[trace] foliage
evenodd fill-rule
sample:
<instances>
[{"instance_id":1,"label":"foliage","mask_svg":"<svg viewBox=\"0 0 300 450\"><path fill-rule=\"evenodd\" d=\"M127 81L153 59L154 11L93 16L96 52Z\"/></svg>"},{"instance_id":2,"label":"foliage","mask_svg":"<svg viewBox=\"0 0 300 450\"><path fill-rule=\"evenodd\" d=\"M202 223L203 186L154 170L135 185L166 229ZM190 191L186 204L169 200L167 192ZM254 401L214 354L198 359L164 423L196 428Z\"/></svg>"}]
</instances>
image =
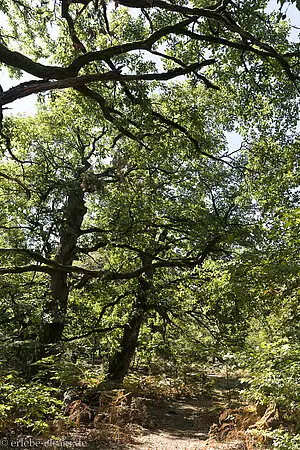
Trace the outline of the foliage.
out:
<instances>
[{"instance_id":1,"label":"foliage","mask_svg":"<svg viewBox=\"0 0 300 450\"><path fill-rule=\"evenodd\" d=\"M61 409L62 403L58 398L59 394L59 390L37 382L32 382L28 383L12 373L1 379L0 391L3 402L1 406L1 428L13 427L14 426L19 427L24 430L29 430L34 433L39 432L45 432L49 429L47 421L54 418L59 418L61 415Z\"/></svg>"},{"instance_id":2,"label":"foliage","mask_svg":"<svg viewBox=\"0 0 300 450\"><path fill-rule=\"evenodd\" d=\"M300 435L291 435L290 433L282 431L276 430L275 432L271 433L270 432L270 436L273 440L272 444L274 449L283 450L295 450L299 448L300 448Z\"/></svg>"},{"instance_id":3,"label":"foliage","mask_svg":"<svg viewBox=\"0 0 300 450\"><path fill-rule=\"evenodd\" d=\"M38 379L48 379L51 384L59 387L61 391L67 389L71 386L74 388L87 387L98 387L104 379L103 369L81 360L77 361L77 353L76 356L76 362L74 361L74 357L65 349L62 359L59 355L52 355L36 362L32 365L37 368L35 377Z\"/></svg>"},{"instance_id":4,"label":"foliage","mask_svg":"<svg viewBox=\"0 0 300 450\"><path fill-rule=\"evenodd\" d=\"M173 2L133 0L75 2L66 0L40 2L5 0L1 3L0 64L18 84L10 89L4 87L0 93L0 231L0 327L2 371L5 377L1 386L5 399L0 411L4 421L16 413L16 422L35 431L44 429L47 418L57 416L60 403L57 388L85 386L97 389L103 381L123 382L132 389L156 392L157 397L198 393L210 388L201 377L207 364L243 366L250 372L248 398L263 403L275 402L291 424L299 412L299 169L299 138L296 127L299 116L299 47L289 39L290 24L285 16L283 0L272 12L265 1L223 1L209 5L201 0ZM10 116L4 105L38 92L38 105L35 117ZM294 439L279 431L273 438L279 449ZM236 131L243 140L240 149L232 148L228 135ZM147 375L136 375L142 369Z\"/></svg>"},{"instance_id":5,"label":"foliage","mask_svg":"<svg viewBox=\"0 0 300 450\"><path fill-rule=\"evenodd\" d=\"M280 339L274 342L269 342L262 341L258 348L257 346L251 360L248 359L248 367L255 373L255 377L251 381L251 388L248 394L255 400L261 403L266 404L274 401L288 411L292 411L298 407L300 398L299 383L299 349L296 343L291 344L288 340Z\"/></svg>"},{"instance_id":6,"label":"foliage","mask_svg":"<svg viewBox=\"0 0 300 450\"><path fill-rule=\"evenodd\" d=\"M125 389L133 393L134 396L141 395L147 397L159 399L167 399L187 397L209 397L212 393L213 382L209 381L206 377L204 373L199 370L199 373L186 373L184 377L169 377L164 374L154 375L139 375L132 373L126 377L123 384Z\"/></svg>"}]
</instances>

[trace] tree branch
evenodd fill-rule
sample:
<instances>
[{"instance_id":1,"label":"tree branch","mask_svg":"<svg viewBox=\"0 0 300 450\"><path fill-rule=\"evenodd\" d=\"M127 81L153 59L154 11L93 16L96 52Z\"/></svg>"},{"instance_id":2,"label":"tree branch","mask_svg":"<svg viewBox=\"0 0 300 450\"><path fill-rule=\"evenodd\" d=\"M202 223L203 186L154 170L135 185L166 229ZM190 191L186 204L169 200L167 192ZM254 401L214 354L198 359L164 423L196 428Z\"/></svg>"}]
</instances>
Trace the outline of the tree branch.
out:
<instances>
[{"instance_id":1,"label":"tree branch","mask_svg":"<svg viewBox=\"0 0 300 450\"><path fill-rule=\"evenodd\" d=\"M4 105L12 102L18 99L34 94L53 90L57 89L74 88L76 89L85 95L93 98L99 103L105 113L106 118L111 121L108 109L105 107L105 99L95 91L89 90L85 87L86 84L99 81L166 81L180 76L189 74L204 67L204 66L213 64L215 61L213 59L193 64L184 68L179 68L160 73L136 74L129 75L121 74L121 69L104 73L85 75L78 77L73 77L55 81L43 81L39 80L22 83L0 94L0 105Z\"/></svg>"},{"instance_id":2,"label":"tree branch","mask_svg":"<svg viewBox=\"0 0 300 450\"><path fill-rule=\"evenodd\" d=\"M61 79L72 75L69 70L61 67L53 66L48 66L35 62L31 59L16 51L12 51L8 49L5 45L0 42L0 62L12 67L18 68L38 78L47 79L53 78L54 79Z\"/></svg>"},{"instance_id":3,"label":"tree branch","mask_svg":"<svg viewBox=\"0 0 300 450\"><path fill-rule=\"evenodd\" d=\"M0 177L2 177L10 181L17 183L25 192L28 199L32 198L31 197L31 193L30 189L26 186L27 185L18 179L18 178L10 176L2 172L0 172Z\"/></svg>"}]
</instances>

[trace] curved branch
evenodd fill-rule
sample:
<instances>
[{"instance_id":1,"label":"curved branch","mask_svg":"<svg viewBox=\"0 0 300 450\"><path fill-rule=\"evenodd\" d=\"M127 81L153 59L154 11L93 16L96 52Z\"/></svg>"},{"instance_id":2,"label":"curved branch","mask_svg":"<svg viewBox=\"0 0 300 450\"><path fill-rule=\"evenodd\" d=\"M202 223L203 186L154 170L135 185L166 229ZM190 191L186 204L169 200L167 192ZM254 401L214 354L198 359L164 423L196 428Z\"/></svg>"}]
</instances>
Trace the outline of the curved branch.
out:
<instances>
[{"instance_id":1,"label":"curved branch","mask_svg":"<svg viewBox=\"0 0 300 450\"><path fill-rule=\"evenodd\" d=\"M25 192L28 199L32 198L31 197L31 193L30 189L26 186L26 184L21 181L17 178L16 177L12 177L2 172L0 172L0 177L2 177L10 181L17 183Z\"/></svg>"},{"instance_id":2,"label":"curved branch","mask_svg":"<svg viewBox=\"0 0 300 450\"><path fill-rule=\"evenodd\" d=\"M204 249L197 254L196 257L190 258L186 257L169 260L160 260L152 264L152 258L149 264L143 264L142 266L127 272L120 272L104 270L91 270L76 266L63 265L48 259L37 253L27 249L0 249L0 253L15 254L23 254L31 257L35 260L45 265L32 264L24 266L0 267L0 274L16 274L34 272L50 274L55 273L62 273L88 275L92 278L96 278L107 281L131 279L136 278L150 270L155 270L161 268L176 268L183 269L201 266L208 255L215 251L216 246L221 240L221 236L217 236L208 242Z\"/></svg>"},{"instance_id":3,"label":"curved branch","mask_svg":"<svg viewBox=\"0 0 300 450\"><path fill-rule=\"evenodd\" d=\"M195 18L208 18L213 19L225 26L229 30L234 33L236 33L241 37L244 42L248 42L256 46L261 50L266 52L267 55L277 60L289 78L293 81L299 78L294 74L293 74L289 65L284 56L277 52L275 48L257 38L249 32L241 27L225 9L227 5L227 1L223 6L215 5L205 8L194 8L178 5L160 0L119 0L119 3L125 6L136 8L159 8L167 11L180 13L186 16L191 16Z\"/></svg>"},{"instance_id":4,"label":"curved branch","mask_svg":"<svg viewBox=\"0 0 300 450\"><path fill-rule=\"evenodd\" d=\"M64 78L69 75L69 76L73 75L68 71L70 70L60 67L54 66L47 66L33 61L33 60L18 52L9 50L6 46L0 43L0 62L12 67L18 68L30 74L39 78L46 79L60 79Z\"/></svg>"},{"instance_id":5,"label":"curved branch","mask_svg":"<svg viewBox=\"0 0 300 450\"><path fill-rule=\"evenodd\" d=\"M109 47L99 51L89 52L76 58L68 67L66 71L73 73L78 73L81 68L90 63L96 61L104 61L113 57L133 51L142 50L151 50L152 46L165 36L172 34L177 34L184 29L190 24L198 19L198 17L192 17L190 18L179 22L174 25L164 27L153 33L143 41L136 41Z\"/></svg>"},{"instance_id":6,"label":"curved branch","mask_svg":"<svg viewBox=\"0 0 300 450\"><path fill-rule=\"evenodd\" d=\"M117 56L126 54L133 51L145 51L160 54L151 48L163 38L172 35L182 35L201 42L214 43L218 45L254 53L264 58L269 57L277 61L291 81L298 80L298 76L292 72L288 59L298 54L296 53L286 53L282 55L273 47L257 38L239 25L225 9L229 2L222 2L222 4L204 8L194 8L178 5L160 0L119 0L120 4L130 7L147 9L153 7L180 14L188 17L172 25L165 26L154 32L150 36L143 40L116 45L97 51L88 52L74 59L72 63L67 67L48 66L35 62L21 53L9 50L4 44L0 42L0 62L12 67L18 68L43 80L39 80L21 84L8 90L0 95L0 106L35 93L56 89L64 89L70 87L78 88L85 83L107 81L135 81L139 80L150 81L164 81L194 72L202 67L207 63L191 64L186 67L177 61L181 67L162 73L145 73L134 75L123 75L119 72L100 73L78 76L79 71L91 62L106 61ZM201 18L213 19L224 26L228 30L240 38L240 42L216 36L198 34L188 29L189 25L194 24ZM83 46L75 34L73 21L68 12L68 0L62 0L62 17L68 21L70 31L74 44ZM201 74L195 75L205 83L207 87L217 88ZM177 58L167 57L175 62Z\"/></svg>"},{"instance_id":7,"label":"curved branch","mask_svg":"<svg viewBox=\"0 0 300 450\"><path fill-rule=\"evenodd\" d=\"M85 88L85 84L102 81L166 81L175 78L179 76L186 75L198 70L207 65L214 64L215 60L211 59L198 63L192 64L183 68L178 68L164 72L158 73L134 74L131 75L121 74L121 69L104 73L98 74L82 75L84 76L67 78L55 81L43 81L39 80L22 83L0 94L0 105L5 105L19 99L34 94L59 89L74 88L88 96L92 96L91 91L90 92ZM98 103L104 105L103 101L103 97L98 94L97 99Z\"/></svg>"},{"instance_id":8,"label":"curved branch","mask_svg":"<svg viewBox=\"0 0 300 450\"><path fill-rule=\"evenodd\" d=\"M61 6L62 16L67 22L70 34L71 39L73 43L74 48L83 52L86 53L87 51L85 47L79 39L76 33L73 20L69 12L70 1L68 0L62 0Z\"/></svg>"}]
</instances>

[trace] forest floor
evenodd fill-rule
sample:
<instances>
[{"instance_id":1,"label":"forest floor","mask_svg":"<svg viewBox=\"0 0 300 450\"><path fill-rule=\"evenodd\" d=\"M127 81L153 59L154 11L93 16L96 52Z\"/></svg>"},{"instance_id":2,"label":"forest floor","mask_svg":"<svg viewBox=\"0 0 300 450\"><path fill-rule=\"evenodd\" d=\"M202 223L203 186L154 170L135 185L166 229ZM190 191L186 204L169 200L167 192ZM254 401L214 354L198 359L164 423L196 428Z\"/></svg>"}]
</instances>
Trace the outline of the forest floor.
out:
<instances>
[{"instance_id":1,"label":"forest floor","mask_svg":"<svg viewBox=\"0 0 300 450\"><path fill-rule=\"evenodd\" d=\"M144 431L140 436L135 438L135 443L127 446L128 449L159 450L196 450L198 449L215 450L244 449L242 442L235 441L230 443L224 443L218 442L208 436L210 428L213 424L218 422L218 413L211 400L182 399L168 402L164 405L151 404L148 409L153 425Z\"/></svg>"},{"instance_id":2,"label":"forest floor","mask_svg":"<svg viewBox=\"0 0 300 450\"><path fill-rule=\"evenodd\" d=\"M141 414L143 418L141 425L133 424L128 424L120 429L111 427L92 430L80 439L88 441L88 448L102 450L172 450L242 450L246 449L244 442L238 439L227 442L220 442L208 434L213 424L218 424L219 414L229 403L233 404L238 393L236 389L236 380L229 380L225 378L217 377L212 395L201 398L194 398L158 399L146 397L140 399ZM107 439L107 432L111 433L111 440ZM105 436L105 442L100 438Z\"/></svg>"},{"instance_id":3,"label":"forest floor","mask_svg":"<svg viewBox=\"0 0 300 450\"><path fill-rule=\"evenodd\" d=\"M103 391L101 397L103 406L98 407L98 416L93 420L81 421L76 420L77 426L65 427L65 421L59 419L52 422L53 428L51 432L53 439L35 437L31 436L1 436L0 447L5 448L27 448L26 442L40 450L52 449L85 448L93 450L248 450L253 447L247 446L245 442L245 435L240 435L234 432L228 440L220 439L220 415L224 410L228 412L230 418L235 415L239 416L239 409L227 409L241 406L240 388L242 387L238 379L219 376L210 376L208 384L209 388L203 391L202 395L183 395L179 393L164 397L155 392L137 393L131 397L123 391ZM79 404L78 417L84 418L83 412L91 411L90 406L77 399L73 404ZM103 402L111 393L115 396L113 402L111 397L105 406ZM228 427L228 421L226 416L223 426ZM235 430L235 424L231 429Z\"/></svg>"},{"instance_id":4,"label":"forest floor","mask_svg":"<svg viewBox=\"0 0 300 450\"><path fill-rule=\"evenodd\" d=\"M133 425L125 427L122 432L111 429L111 442L107 441L107 434L102 441L101 436L106 431L102 429L100 434L95 430L87 431L89 430L82 428L82 435L76 433L77 438L73 435L72 441L80 441L84 443L83 447L95 450L190 450L246 450L243 440L232 440L229 442L221 442L209 436L209 432L210 428L213 424L218 423L218 414L210 400L184 399L179 399L158 404L149 399L147 409L148 416L151 422L148 426L139 426Z\"/></svg>"}]
</instances>

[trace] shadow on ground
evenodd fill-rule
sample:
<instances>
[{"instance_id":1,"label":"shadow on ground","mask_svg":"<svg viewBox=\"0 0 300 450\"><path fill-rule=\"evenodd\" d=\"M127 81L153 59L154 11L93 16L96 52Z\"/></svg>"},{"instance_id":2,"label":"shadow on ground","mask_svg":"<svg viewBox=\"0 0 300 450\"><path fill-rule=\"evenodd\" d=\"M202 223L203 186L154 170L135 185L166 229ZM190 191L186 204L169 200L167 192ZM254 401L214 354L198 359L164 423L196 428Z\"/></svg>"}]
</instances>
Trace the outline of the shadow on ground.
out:
<instances>
[{"instance_id":1,"label":"shadow on ground","mask_svg":"<svg viewBox=\"0 0 300 450\"><path fill-rule=\"evenodd\" d=\"M156 402L149 399L146 403L148 415L151 419L151 423L148 429L148 433L159 432L166 432L176 438L195 438L203 440L207 439L210 426L218 420L218 411L214 408L212 400L206 399L182 399L163 402Z\"/></svg>"}]
</instances>

